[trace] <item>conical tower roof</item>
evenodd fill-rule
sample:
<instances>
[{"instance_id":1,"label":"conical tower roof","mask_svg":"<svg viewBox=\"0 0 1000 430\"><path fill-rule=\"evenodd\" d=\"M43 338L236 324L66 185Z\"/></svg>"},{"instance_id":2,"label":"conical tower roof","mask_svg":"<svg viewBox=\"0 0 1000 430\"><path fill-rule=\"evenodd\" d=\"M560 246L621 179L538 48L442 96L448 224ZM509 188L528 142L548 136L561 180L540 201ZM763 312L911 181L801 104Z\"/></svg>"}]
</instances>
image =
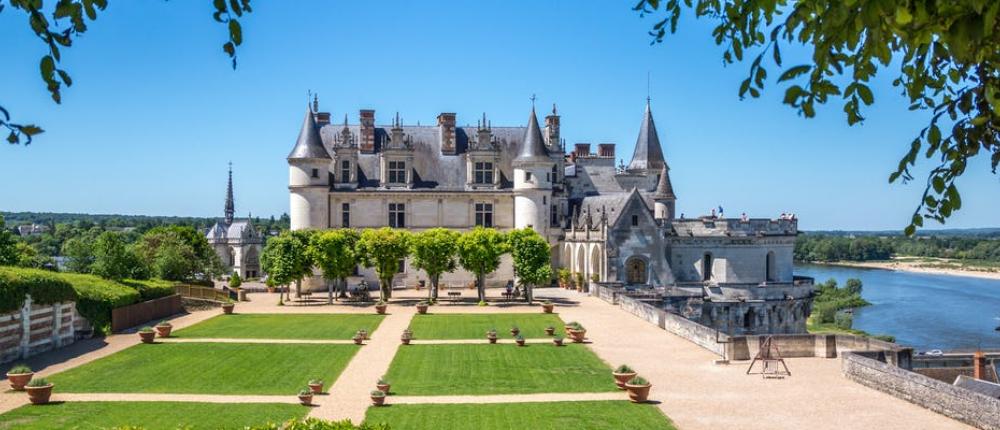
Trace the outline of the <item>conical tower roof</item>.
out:
<instances>
[{"instance_id":1,"label":"conical tower roof","mask_svg":"<svg viewBox=\"0 0 1000 430\"><path fill-rule=\"evenodd\" d=\"M669 168L664 164L661 170L658 182L654 194L654 199L676 199L669 176Z\"/></svg>"},{"instance_id":2,"label":"conical tower roof","mask_svg":"<svg viewBox=\"0 0 1000 430\"><path fill-rule=\"evenodd\" d=\"M520 150L514 160L515 162L534 161L550 161L549 155L537 121L534 107L532 107L530 118Z\"/></svg>"},{"instance_id":3,"label":"conical tower roof","mask_svg":"<svg viewBox=\"0 0 1000 430\"><path fill-rule=\"evenodd\" d=\"M226 225L232 224L234 220L235 211L233 190L232 173L231 163L230 162L228 177L227 193L226 198L224 212Z\"/></svg>"},{"instance_id":4,"label":"conical tower roof","mask_svg":"<svg viewBox=\"0 0 1000 430\"><path fill-rule=\"evenodd\" d=\"M632 159L628 166L628 170L658 170L666 165L662 150L651 112L649 100L647 98L647 102L643 120L637 140Z\"/></svg>"},{"instance_id":5,"label":"conical tower roof","mask_svg":"<svg viewBox=\"0 0 1000 430\"><path fill-rule=\"evenodd\" d=\"M331 157L323 145L317 125L316 125L314 116L311 110L307 109L303 123L295 146L289 154L287 159L330 159Z\"/></svg>"}]
</instances>

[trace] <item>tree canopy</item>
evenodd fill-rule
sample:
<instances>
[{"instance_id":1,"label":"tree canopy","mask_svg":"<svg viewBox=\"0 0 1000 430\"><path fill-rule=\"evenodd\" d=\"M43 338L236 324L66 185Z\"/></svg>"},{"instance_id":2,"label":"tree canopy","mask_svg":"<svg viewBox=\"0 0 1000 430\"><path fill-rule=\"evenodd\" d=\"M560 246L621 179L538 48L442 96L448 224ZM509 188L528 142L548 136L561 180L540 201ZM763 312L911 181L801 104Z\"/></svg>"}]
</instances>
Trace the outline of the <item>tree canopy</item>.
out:
<instances>
[{"instance_id":1,"label":"tree canopy","mask_svg":"<svg viewBox=\"0 0 1000 430\"><path fill-rule=\"evenodd\" d=\"M494 271L499 267L502 255L508 252L509 245L504 234L492 228L477 227L461 235L457 241L459 261L463 268L477 275L477 285L478 295L481 302L485 302L485 275Z\"/></svg>"},{"instance_id":2,"label":"tree canopy","mask_svg":"<svg viewBox=\"0 0 1000 430\"><path fill-rule=\"evenodd\" d=\"M6 227L6 223L4 217L0 214L0 266L11 265L15 265L18 260L18 252L16 246L16 240L13 235L13 232Z\"/></svg>"},{"instance_id":3,"label":"tree canopy","mask_svg":"<svg viewBox=\"0 0 1000 430\"><path fill-rule=\"evenodd\" d=\"M360 237L357 231L350 229L340 229L321 232L314 235L309 245L309 253L314 265L322 271L326 279L341 281L352 274L358 263L356 245Z\"/></svg>"},{"instance_id":4,"label":"tree canopy","mask_svg":"<svg viewBox=\"0 0 1000 430\"><path fill-rule=\"evenodd\" d=\"M391 297L391 285L394 275L399 272L401 263L410 253L411 234L407 231L385 227L378 229L367 229L362 232L357 247L360 259L366 267L374 267L380 282L380 296L383 301Z\"/></svg>"},{"instance_id":5,"label":"tree canopy","mask_svg":"<svg viewBox=\"0 0 1000 430\"><path fill-rule=\"evenodd\" d=\"M457 251L457 242L460 234L453 230L442 228L432 228L414 235L412 242L412 265L426 272L430 281L430 299L437 299L440 276L444 273L453 272L457 267L456 255Z\"/></svg>"},{"instance_id":6,"label":"tree canopy","mask_svg":"<svg viewBox=\"0 0 1000 430\"><path fill-rule=\"evenodd\" d=\"M147 277L145 273L140 270L139 260L128 245L124 234L118 232L108 231L98 236L94 244L94 261L91 272L105 279L118 280L129 278L143 279Z\"/></svg>"},{"instance_id":7,"label":"tree canopy","mask_svg":"<svg viewBox=\"0 0 1000 430\"><path fill-rule=\"evenodd\" d=\"M532 286L546 283L551 280L553 273L551 265L551 252L548 242L541 235L531 228L511 230L507 235L510 251L512 256L514 269L521 283L525 285L528 303L533 300Z\"/></svg>"},{"instance_id":8,"label":"tree canopy","mask_svg":"<svg viewBox=\"0 0 1000 430\"><path fill-rule=\"evenodd\" d=\"M264 248L260 258L263 271L267 273L270 280L276 285L282 286L300 282L303 278L310 274L312 262L307 253L308 240L304 241L302 235L297 235L290 232L285 232L280 235L269 239Z\"/></svg>"},{"instance_id":9,"label":"tree canopy","mask_svg":"<svg viewBox=\"0 0 1000 430\"><path fill-rule=\"evenodd\" d=\"M937 164L928 175L925 190L904 232L911 236L926 218L943 222L963 204L955 181L965 172L968 161L982 154L990 157L993 174L1000 163L1000 73L997 66L1000 59L1000 2L993 0L775 0L744 1L724 0L640 0L634 8L642 13L662 16L650 33L658 44L676 30L683 10L690 9L696 18L710 18L717 23L712 33L715 43L724 47L723 62L729 64L751 58L748 76L739 86L739 97L759 97L768 79L768 66L779 68L777 82L785 86L783 102L808 118L816 115L816 106L840 99L849 125L864 121L863 108L876 101L869 84L882 68L893 75L893 83L907 100L911 110L927 111L928 123L906 146L907 150L889 177L889 183L913 181L912 170L921 154ZM781 48L799 44L811 50L809 59L798 64L784 64Z\"/></svg>"}]
</instances>

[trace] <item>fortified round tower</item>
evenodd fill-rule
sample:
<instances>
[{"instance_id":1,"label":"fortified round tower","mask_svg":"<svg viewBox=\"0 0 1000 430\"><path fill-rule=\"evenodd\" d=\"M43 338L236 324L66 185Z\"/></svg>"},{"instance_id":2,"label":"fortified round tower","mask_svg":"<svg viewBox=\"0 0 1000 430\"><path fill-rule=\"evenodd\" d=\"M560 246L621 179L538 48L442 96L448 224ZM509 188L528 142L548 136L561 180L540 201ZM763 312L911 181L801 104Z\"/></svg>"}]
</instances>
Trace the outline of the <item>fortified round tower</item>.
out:
<instances>
[{"instance_id":1,"label":"fortified round tower","mask_svg":"<svg viewBox=\"0 0 1000 430\"><path fill-rule=\"evenodd\" d=\"M544 237L548 237L548 209L552 194L552 182L556 173L554 169L555 165L548 153L533 108L525 134L524 142L512 163L514 174L513 188L514 198L514 227L519 229L528 227L533 229Z\"/></svg>"},{"instance_id":2,"label":"fortified round tower","mask_svg":"<svg viewBox=\"0 0 1000 430\"><path fill-rule=\"evenodd\" d=\"M290 215L290 226L292 230L311 228L324 228L329 226L328 213L328 201L330 181L329 166L332 160L328 152L324 147L312 111L307 110L296 144L287 158L289 166Z\"/></svg>"}]
</instances>

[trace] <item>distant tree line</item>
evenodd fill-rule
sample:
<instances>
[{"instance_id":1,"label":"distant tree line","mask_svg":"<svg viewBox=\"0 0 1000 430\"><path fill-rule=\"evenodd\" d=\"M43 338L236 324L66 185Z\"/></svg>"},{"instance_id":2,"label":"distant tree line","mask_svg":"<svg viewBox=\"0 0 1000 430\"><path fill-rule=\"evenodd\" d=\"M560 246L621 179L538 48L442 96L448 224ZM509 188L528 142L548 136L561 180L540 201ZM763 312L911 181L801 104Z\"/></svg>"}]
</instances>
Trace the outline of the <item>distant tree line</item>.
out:
<instances>
[{"instance_id":1,"label":"distant tree line","mask_svg":"<svg viewBox=\"0 0 1000 430\"><path fill-rule=\"evenodd\" d=\"M794 253L795 260L809 262L889 260L892 256L911 256L1000 262L1000 239L977 237L915 237L893 236L883 237L865 236L857 237L804 234L797 238Z\"/></svg>"}]
</instances>

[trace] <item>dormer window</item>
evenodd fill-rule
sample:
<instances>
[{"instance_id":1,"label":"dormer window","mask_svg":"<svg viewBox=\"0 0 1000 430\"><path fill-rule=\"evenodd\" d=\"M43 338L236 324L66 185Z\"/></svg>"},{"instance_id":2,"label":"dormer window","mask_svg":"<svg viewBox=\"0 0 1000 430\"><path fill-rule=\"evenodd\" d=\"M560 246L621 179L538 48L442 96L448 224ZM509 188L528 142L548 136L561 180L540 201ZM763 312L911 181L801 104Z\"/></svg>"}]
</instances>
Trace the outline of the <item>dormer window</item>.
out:
<instances>
[{"instance_id":1,"label":"dormer window","mask_svg":"<svg viewBox=\"0 0 1000 430\"><path fill-rule=\"evenodd\" d=\"M531 182L532 178L531 172L525 172L525 182Z\"/></svg>"},{"instance_id":2,"label":"dormer window","mask_svg":"<svg viewBox=\"0 0 1000 430\"><path fill-rule=\"evenodd\" d=\"M313 168L312 170L311 168L311 177L314 178L319 178L319 171L317 168Z\"/></svg>"},{"instance_id":3,"label":"dormer window","mask_svg":"<svg viewBox=\"0 0 1000 430\"><path fill-rule=\"evenodd\" d=\"M407 182L406 177L406 163L402 161L389 161L387 171L387 182L393 184L402 184Z\"/></svg>"},{"instance_id":4,"label":"dormer window","mask_svg":"<svg viewBox=\"0 0 1000 430\"><path fill-rule=\"evenodd\" d=\"M351 181L351 162L348 160L343 160L341 163L341 182L347 183Z\"/></svg>"},{"instance_id":5,"label":"dormer window","mask_svg":"<svg viewBox=\"0 0 1000 430\"><path fill-rule=\"evenodd\" d=\"M494 180L494 164L491 162L476 162L474 165L474 184L484 185L493 184Z\"/></svg>"}]
</instances>

